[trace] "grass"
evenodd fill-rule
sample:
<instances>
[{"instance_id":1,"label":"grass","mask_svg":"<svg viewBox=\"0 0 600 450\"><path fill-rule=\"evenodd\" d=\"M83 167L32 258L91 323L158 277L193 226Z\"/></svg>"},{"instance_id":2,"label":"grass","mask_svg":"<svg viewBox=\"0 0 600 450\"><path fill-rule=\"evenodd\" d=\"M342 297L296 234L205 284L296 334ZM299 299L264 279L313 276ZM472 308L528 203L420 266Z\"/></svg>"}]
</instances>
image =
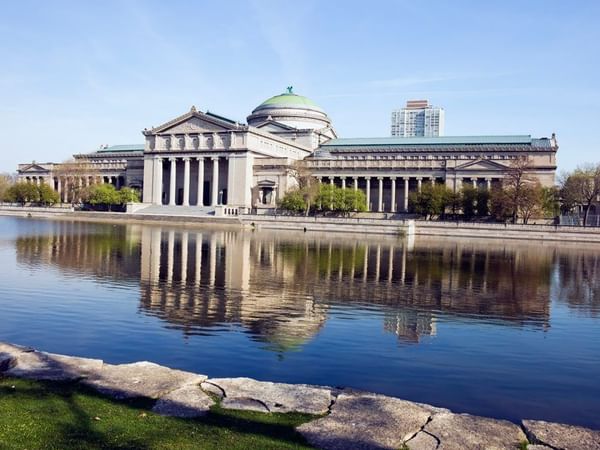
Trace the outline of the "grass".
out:
<instances>
[{"instance_id":1,"label":"grass","mask_svg":"<svg viewBox=\"0 0 600 450\"><path fill-rule=\"evenodd\" d=\"M302 449L311 448L293 428L298 425L315 418L305 414L267 414L251 412L225 410L216 404L205 418L193 420L163 417L150 412L153 402L149 400L117 401L102 396L75 383L48 383L6 378L0 378L0 450L19 449L145 449Z\"/></svg>"}]
</instances>

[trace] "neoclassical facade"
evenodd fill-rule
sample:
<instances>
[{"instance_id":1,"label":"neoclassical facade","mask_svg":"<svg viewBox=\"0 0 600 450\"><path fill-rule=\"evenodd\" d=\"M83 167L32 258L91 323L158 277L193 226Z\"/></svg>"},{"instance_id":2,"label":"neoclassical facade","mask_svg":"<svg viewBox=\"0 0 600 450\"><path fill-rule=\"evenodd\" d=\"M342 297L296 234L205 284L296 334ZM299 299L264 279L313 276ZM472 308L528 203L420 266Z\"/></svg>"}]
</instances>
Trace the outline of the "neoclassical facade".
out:
<instances>
[{"instance_id":1,"label":"neoclassical facade","mask_svg":"<svg viewBox=\"0 0 600 450\"><path fill-rule=\"evenodd\" d=\"M244 124L193 106L188 112L157 127L143 130L144 145L106 146L92 153L75 155L75 161L85 168L76 173L65 170L65 164L19 164L19 178L33 182L48 182L60 193L62 201L72 201L72 195L64 186L84 186L100 182L109 182L118 187L128 186L140 189L143 203L153 210L163 207L189 207L200 213L209 213L219 206L230 206L237 211L252 208L273 208L286 191L296 184L290 170L296 161L305 160L308 168L319 180L348 189L360 189L365 192L369 210L376 212L399 212L407 210L409 193L421 189L423 183L443 183L456 190L466 183L487 189L502 182L515 159L525 157L530 161L530 172L545 186L553 186L555 177L557 144L555 136L537 139L527 135L509 136L468 136L456 137L339 139L327 114L311 100L295 93L289 87L287 92L269 98L254 109Z\"/></svg>"}]
</instances>

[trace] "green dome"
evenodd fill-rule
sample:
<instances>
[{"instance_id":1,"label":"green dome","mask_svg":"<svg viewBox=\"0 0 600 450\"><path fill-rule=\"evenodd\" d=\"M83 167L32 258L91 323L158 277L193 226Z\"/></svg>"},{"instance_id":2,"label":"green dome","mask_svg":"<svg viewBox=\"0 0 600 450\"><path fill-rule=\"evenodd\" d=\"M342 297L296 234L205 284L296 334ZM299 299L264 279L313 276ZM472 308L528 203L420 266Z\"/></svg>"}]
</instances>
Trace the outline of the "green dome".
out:
<instances>
[{"instance_id":1,"label":"green dome","mask_svg":"<svg viewBox=\"0 0 600 450\"><path fill-rule=\"evenodd\" d=\"M322 112L323 111L315 102L308 98L294 93L289 88L289 91L272 97L266 100L257 107L253 112L269 108L287 108L304 109Z\"/></svg>"}]
</instances>

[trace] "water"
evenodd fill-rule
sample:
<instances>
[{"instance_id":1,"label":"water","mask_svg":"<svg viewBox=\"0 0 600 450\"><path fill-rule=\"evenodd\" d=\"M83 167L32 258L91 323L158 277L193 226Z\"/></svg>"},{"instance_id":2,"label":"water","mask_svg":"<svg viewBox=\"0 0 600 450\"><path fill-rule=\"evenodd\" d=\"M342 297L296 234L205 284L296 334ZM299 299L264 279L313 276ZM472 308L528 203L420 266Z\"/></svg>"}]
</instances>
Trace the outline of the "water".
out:
<instances>
[{"instance_id":1,"label":"water","mask_svg":"<svg viewBox=\"0 0 600 450\"><path fill-rule=\"evenodd\" d=\"M394 238L250 232L40 220L0 217L0 340L31 345L47 351L98 358L113 363L146 360L215 377L248 376L263 380L353 387L476 414L509 419L536 418L600 428L600 247L453 239L406 242Z\"/></svg>"}]
</instances>

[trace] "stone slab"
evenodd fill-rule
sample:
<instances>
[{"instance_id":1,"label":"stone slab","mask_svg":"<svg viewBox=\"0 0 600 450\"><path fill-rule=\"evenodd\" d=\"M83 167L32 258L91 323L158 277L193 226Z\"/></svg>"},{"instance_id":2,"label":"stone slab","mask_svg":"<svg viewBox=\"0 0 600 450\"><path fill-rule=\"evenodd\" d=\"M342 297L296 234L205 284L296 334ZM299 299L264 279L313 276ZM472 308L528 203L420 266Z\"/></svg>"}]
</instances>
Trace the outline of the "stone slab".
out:
<instances>
[{"instance_id":1,"label":"stone slab","mask_svg":"<svg viewBox=\"0 0 600 450\"><path fill-rule=\"evenodd\" d=\"M409 450L435 450L438 448L439 442L435 437L425 432L421 431L413 438L406 442L406 446L407 446Z\"/></svg>"},{"instance_id":2,"label":"stone slab","mask_svg":"<svg viewBox=\"0 0 600 450\"><path fill-rule=\"evenodd\" d=\"M149 362L138 362L129 364L113 365L105 364L101 370L81 381L83 384L113 398L120 399L144 397L156 399L188 384L199 384L206 380L207 376L172 369Z\"/></svg>"},{"instance_id":3,"label":"stone slab","mask_svg":"<svg viewBox=\"0 0 600 450\"><path fill-rule=\"evenodd\" d=\"M244 405L254 405L248 399L264 404L270 412L298 412L312 414L323 414L328 412L332 399L330 389L312 386L267 382L263 382L248 378L222 378L208 380L208 382L221 388L226 394L221 406L233 409L245 409ZM237 399L245 399L242 401L233 401Z\"/></svg>"},{"instance_id":4,"label":"stone slab","mask_svg":"<svg viewBox=\"0 0 600 450\"><path fill-rule=\"evenodd\" d=\"M16 358L16 362L13 367L6 371L5 375L15 377L37 380L60 381L70 381L80 379L101 370L103 364L103 360L67 356L35 351L23 351L18 354Z\"/></svg>"},{"instance_id":5,"label":"stone slab","mask_svg":"<svg viewBox=\"0 0 600 450\"><path fill-rule=\"evenodd\" d=\"M220 399L222 399L223 398L225 394L223 390L219 387L209 382L202 382L200 386L205 392L216 396Z\"/></svg>"},{"instance_id":6,"label":"stone slab","mask_svg":"<svg viewBox=\"0 0 600 450\"><path fill-rule=\"evenodd\" d=\"M209 411L214 402L197 384L188 384L167 394L159 399L151 410L159 415L186 418L194 418L206 415Z\"/></svg>"},{"instance_id":7,"label":"stone slab","mask_svg":"<svg viewBox=\"0 0 600 450\"><path fill-rule=\"evenodd\" d=\"M356 449L367 450L396 450L421 430L431 416L431 411L424 406L395 398L372 394L351 394L341 393L332 407L330 415L301 425L297 429L307 440L313 446L328 450Z\"/></svg>"},{"instance_id":8,"label":"stone slab","mask_svg":"<svg viewBox=\"0 0 600 450\"><path fill-rule=\"evenodd\" d=\"M529 420L523 420L522 423L526 433L530 441L535 444L543 444L552 447L567 450L600 450L600 431L591 430L581 427L543 421Z\"/></svg>"},{"instance_id":9,"label":"stone slab","mask_svg":"<svg viewBox=\"0 0 600 450\"><path fill-rule=\"evenodd\" d=\"M254 411L266 413L271 412L267 405L262 402L252 398L237 397L233 398L227 397L221 401L221 407L228 409Z\"/></svg>"},{"instance_id":10,"label":"stone slab","mask_svg":"<svg viewBox=\"0 0 600 450\"><path fill-rule=\"evenodd\" d=\"M453 450L457 449L468 450L480 450L484 449L503 450L516 450L527 439L520 427L508 421L481 417L467 414L455 414L447 412L434 414L431 421L425 426L424 430L438 439L440 443L438 447L439 450Z\"/></svg>"}]
</instances>

